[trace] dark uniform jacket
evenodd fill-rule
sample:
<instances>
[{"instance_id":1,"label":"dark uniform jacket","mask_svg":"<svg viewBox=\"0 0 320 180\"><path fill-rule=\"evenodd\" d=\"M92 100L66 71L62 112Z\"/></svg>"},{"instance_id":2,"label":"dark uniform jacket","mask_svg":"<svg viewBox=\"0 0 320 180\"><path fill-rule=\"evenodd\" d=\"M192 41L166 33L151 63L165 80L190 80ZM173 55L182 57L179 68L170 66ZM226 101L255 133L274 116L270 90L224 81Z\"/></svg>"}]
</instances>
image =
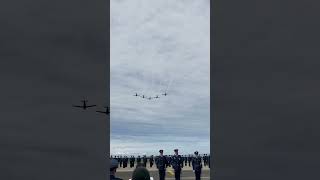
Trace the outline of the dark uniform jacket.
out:
<instances>
[{"instance_id":1,"label":"dark uniform jacket","mask_svg":"<svg viewBox=\"0 0 320 180\"><path fill-rule=\"evenodd\" d=\"M141 159L139 155L137 158L137 163L140 163L141 161Z\"/></svg>"},{"instance_id":2,"label":"dark uniform jacket","mask_svg":"<svg viewBox=\"0 0 320 180\"><path fill-rule=\"evenodd\" d=\"M150 162L152 162L153 164L154 160L153 156L150 156L149 161Z\"/></svg>"},{"instance_id":3,"label":"dark uniform jacket","mask_svg":"<svg viewBox=\"0 0 320 180\"><path fill-rule=\"evenodd\" d=\"M181 169L182 167L183 169L183 158L179 155L175 155L173 156L172 157L171 162L172 168L176 171L180 171Z\"/></svg>"},{"instance_id":4,"label":"dark uniform jacket","mask_svg":"<svg viewBox=\"0 0 320 180\"><path fill-rule=\"evenodd\" d=\"M168 164L167 158L164 156L157 156L155 160L156 164L156 167L160 170L165 170L166 169L166 165Z\"/></svg>"},{"instance_id":5,"label":"dark uniform jacket","mask_svg":"<svg viewBox=\"0 0 320 180\"><path fill-rule=\"evenodd\" d=\"M150 166L152 166L154 162L154 160L153 156L150 156L149 160Z\"/></svg>"},{"instance_id":6,"label":"dark uniform jacket","mask_svg":"<svg viewBox=\"0 0 320 180\"><path fill-rule=\"evenodd\" d=\"M143 163L147 163L147 157L144 156L142 159L143 159Z\"/></svg>"},{"instance_id":7,"label":"dark uniform jacket","mask_svg":"<svg viewBox=\"0 0 320 180\"><path fill-rule=\"evenodd\" d=\"M192 166L194 171L201 171L202 167L202 161L200 160L202 160L200 156L195 156L192 160Z\"/></svg>"}]
</instances>

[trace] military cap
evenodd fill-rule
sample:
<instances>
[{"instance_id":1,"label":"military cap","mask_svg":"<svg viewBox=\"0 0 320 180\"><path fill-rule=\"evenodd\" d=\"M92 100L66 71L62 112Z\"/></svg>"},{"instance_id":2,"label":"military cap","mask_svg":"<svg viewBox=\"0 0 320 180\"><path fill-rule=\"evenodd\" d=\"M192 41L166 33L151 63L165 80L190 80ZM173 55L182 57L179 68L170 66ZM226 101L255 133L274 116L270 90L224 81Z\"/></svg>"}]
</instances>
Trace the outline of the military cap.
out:
<instances>
[{"instance_id":1,"label":"military cap","mask_svg":"<svg viewBox=\"0 0 320 180\"><path fill-rule=\"evenodd\" d=\"M158 151L160 152L160 153L164 151L162 149Z\"/></svg>"},{"instance_id":2,"label":"military cap","mask_svg":"<svg viewBox=\"0 0 320 180\"><path fill-rule=\"evenodd\" d=\"M175 152L179 151L177 150L179 149L174 149Z\"/></svg>"}]
</instances>

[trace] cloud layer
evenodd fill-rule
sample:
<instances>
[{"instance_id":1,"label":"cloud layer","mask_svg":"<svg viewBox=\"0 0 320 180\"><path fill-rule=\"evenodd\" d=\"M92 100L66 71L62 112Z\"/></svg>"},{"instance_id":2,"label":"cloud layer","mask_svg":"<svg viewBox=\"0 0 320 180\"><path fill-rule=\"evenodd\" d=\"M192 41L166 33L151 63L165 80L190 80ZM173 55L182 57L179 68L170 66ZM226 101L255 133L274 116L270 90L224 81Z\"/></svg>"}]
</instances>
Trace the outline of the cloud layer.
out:
<instances>
[{"instance_id":1,"label":"cloud layer","mask_svg":"<svg viewBox=\"0 0 320 180\"><path fill-rule=\"evenodd\" d=\"M191 153L195 150L206 153L210 151L209 135L210 129L210 67L210 39L210 9L208 0L178 0L174 1L164 0L139 0L135 1L123 0L111 0L111 77L110 101L111 105L111 154L156 154L160 148L170 152L175 148L179 148L183 153ZM148 100L133 96L135 92L149 96L155 96L167 92L168 96L162 96L158 99Z\"/></svg>"}]
</instances>

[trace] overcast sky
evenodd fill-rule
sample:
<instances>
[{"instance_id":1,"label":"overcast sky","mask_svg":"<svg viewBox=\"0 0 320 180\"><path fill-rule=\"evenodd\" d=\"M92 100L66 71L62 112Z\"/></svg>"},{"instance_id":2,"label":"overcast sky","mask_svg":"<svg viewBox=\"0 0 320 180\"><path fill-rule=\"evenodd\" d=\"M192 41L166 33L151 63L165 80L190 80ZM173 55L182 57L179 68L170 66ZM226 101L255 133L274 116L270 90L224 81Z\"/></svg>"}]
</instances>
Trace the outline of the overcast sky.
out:
<instances>
[{"instance_id":1,"label":"overcast sky","mask_svg":"<svg viewBox=\"0 0 320 180\"><path fill-rule=\"evenodd\" d=\"M164 149L166 153L173 153L173 148L179 148L181 153L193 153L196 149L201 153L210 153L210 110L210 67L210 39L210 13L209 0L134 0L111 0L111 63L111 74L110 78L111 84L110 96L111 112L111 154L134 154L138 153L145 154L157 154L159 149ZM159 99L148 100L133 96L136 92L148 96L161 95ZM161 96L163 92L168 92L168 96Z\"/></svg>"}]
</instances>

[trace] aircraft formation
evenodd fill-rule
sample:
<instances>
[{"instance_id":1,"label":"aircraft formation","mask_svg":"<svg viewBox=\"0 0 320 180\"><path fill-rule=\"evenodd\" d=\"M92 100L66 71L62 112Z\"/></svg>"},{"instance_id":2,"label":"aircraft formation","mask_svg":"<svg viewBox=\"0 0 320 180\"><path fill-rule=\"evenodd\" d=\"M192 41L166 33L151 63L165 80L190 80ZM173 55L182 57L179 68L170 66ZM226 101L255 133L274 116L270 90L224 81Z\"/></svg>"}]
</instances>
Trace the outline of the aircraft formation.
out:
<instances>
[{"instance_id":1,"label":"aircraft formation","mask_svg":"<svg viewBox=\"0 0 320 180\"><path fill-rule=\"evenodd\" d=\"M98 106L94 104L90 105L87 104L88 100L85 99L85 97L82 101L81 99L82 105L71 105L76 108L80 108L84 110L86 110L93 107L97 107ZM149 97L144 95L140 95L137 93L136 93L132 96L140 97L144 99L152 100L153 99L159 99L160 97L161 96L157 95L153 97L149 96ZM105 110L106 111L96 110L97 113L100 113L108 115L110 114L110 108L108 106L104 106ZM166 91L165 93L161 94L164 96L167 96L168 95Z\"/></svg>"},{"instance_id":2,"label":"aircraft formation","mask_svg":"<svg viewBox=\"0 0 320 180\"><path fill-rule=\"evenodd\" d=\"M161 96L157 95L153 97L152 96L140 95L137 93L136 93L132 96L141 97L143 99L148 99L149 100L156 99L161 98L159 97ZM167 96L168 95L166 91L165 93L161 94L164 96Z\"/></svg>"},{"instance_id":3,"label":"aircraft formation","mask_svg":"<svg viewBox=\"0 0 320 180\"><path fill-rule=\"evenodd\" d=\"M85 99L81 100L82 104L83 105L73 105L73 107L79 108L83 108L81 109L85 110L92 107L96 107L98 105L87 105L88 100ZM104 106L105 110L106 111L96 110L97 113L102 113L108 115L110 114L110 108L108 106Z\"/></svg>"}]
</instances>

